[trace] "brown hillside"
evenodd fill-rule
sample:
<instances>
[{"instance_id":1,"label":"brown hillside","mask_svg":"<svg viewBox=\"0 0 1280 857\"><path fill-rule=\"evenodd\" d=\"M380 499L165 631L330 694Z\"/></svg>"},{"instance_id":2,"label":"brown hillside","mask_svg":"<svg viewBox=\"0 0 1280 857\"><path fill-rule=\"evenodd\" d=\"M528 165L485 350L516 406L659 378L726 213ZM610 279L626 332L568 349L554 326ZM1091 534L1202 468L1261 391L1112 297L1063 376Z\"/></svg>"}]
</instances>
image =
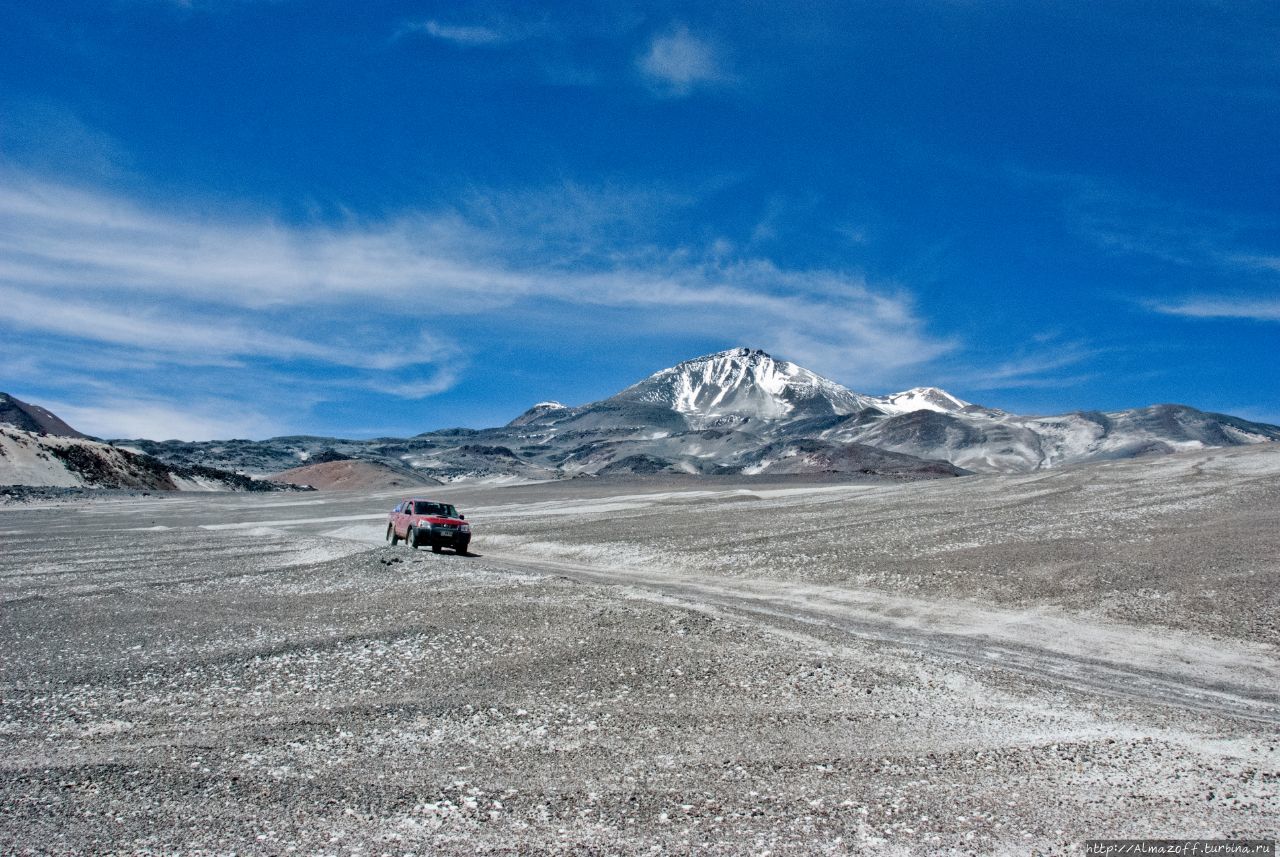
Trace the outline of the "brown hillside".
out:
<instances>
[{"instance_id":1,"label":"brown hillside","mask_svg":"<svg viewBox=\"0 0 1280 857\"><path fill-rule=\"evenodd\" d=\"M0 392L0 422L25 431L62 437L87 438L88 436L76 430L45 408L22 401L6 393Z\"/></svg>"},{"instance_id":2,"label":"brown hillside","mask_svg":"<svg viewBox=\"0 0 1280 857\"><path fill-rule=\"evenodd\" d=\"M365 490L435 484L440 484L436 480L420 475L406 472L381 463L356 459L350 459L320 463L293 468L273 475L270 479L300 485L309 485L319 490L336 491Z\"/></svg>"}]
</instances>

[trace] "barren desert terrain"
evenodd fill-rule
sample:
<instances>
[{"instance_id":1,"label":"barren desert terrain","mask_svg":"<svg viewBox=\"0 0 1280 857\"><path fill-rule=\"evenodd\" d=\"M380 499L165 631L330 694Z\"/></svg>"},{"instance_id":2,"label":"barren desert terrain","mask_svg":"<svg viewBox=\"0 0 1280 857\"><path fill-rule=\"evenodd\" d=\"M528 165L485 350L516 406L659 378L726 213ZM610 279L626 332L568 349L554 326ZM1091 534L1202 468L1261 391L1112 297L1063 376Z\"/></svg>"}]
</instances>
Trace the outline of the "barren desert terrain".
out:
<instances>
[{"instance_id":1,"label":"barren desert terrain","mask_svg":"<svg viewBox=\"0 0 1280 857\"><path fill-rule=\"evenodd\" d=\"M1270 444L1020 474L910 483L857 484L807 479L588 479L515 487L420 489L459 505L476 529L469 557L385 544L385 515L401 493L115 495L83 493L0 506L0 839L7 853L280 854L673 853L1061 854L1094 837L1280 837L1280 448Z\"/></svg>"}]
</instances>

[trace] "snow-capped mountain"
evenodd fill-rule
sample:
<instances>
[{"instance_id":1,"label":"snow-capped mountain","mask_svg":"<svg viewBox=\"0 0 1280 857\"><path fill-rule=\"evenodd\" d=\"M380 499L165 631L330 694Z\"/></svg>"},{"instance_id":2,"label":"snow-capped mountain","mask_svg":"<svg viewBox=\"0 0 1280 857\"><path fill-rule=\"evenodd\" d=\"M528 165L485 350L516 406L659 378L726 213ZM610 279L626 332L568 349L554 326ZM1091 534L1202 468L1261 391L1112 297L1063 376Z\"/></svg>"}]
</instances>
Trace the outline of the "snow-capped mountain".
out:
<instances>
[{"instance_id":1,"label":"snow-capped mountain","mask_svg":"<svg viewBox=\"0 0 1280 857\"><path fill-rule=\"evenodd\" d=\"M956 397L936 387L918 387L909 390L873 400L875 407L888 414L900 414L923 410L945 413L961 411L975 406Z\"/></svg>"},{"instance_id":2,"label":"snow-capped mountain","mask_svg":"<svg viewBox=\"0 0 1280 857\"><path fill-rule=\"evenodd\" d=\"M612 397L614 401L631 401L668 408L684 416L692 429L725 424L734 418L767 421L789 420L806 417L853 414L872 406L874 401L796 364L777 360L761 350L738 348L689 360L655 374Z\"/></svg>"},{"instance_id":3,"label":"snow-capped mountain","mask_svg":"<svg viewBox=\"0 0 1280 857\"><path fill-rule=\"evenodd\" d=\"M588 476L643 476L655 474L738 475L844 474L858 478L901 479L940 478L975 472L1020 472L1086 462L1280 440L1280 428L1179 405L1160 405L1106 413L1081 412L1055 416L1021 416L971 403L935 387L918 387L883 397L862 394L804 368L754 349L738 348L688 360L658 372L608 398L575 407L542 400L502 428L437 430L405 439L347 440L311 437L283 437L264 441L158 442L136 439L127 445L177 467L208 466L262 476L333 458L377 462L406 477L443 482L524 482Z\"/></svg>"},{"instance_id":4,"label":"snow-capped mountain","mask_svg":"<svg viewBox=\"0 0 1280 857\"><path fill-rule=\"evenodd\" d=\"M939 461L974 472L1018 472L1079 462L1280 439L1280 429L1172 404L1106 414L1086 413L1049 417L1025 417L974 404L936 387L919 387L886 396L866 395L758 350L738 348L689 360L660 371L609 398L575 408L532 409L507 428L520 428L520 441L529 456L568 475L665 470L690 473L760 472L761 450L810 448L794 445L801 440L868 447L909 456L922 462ZM848 472L855 469L850 456L809 451L784 466Z\"/></svg>"},{"instance_id":5,"label":"snow-capped mountain","mask_svg":"<svg viewBox=\"0 0 1280 857\"><path fill-rule=\"evenodd\" d=\"M656 373L605 401L628 401L663 407L683 415L692 429L730 424L735 421L779 422L875 412L893 416L923 410L944 413L988 410L968 402L936 387L919 387L882 397L861 394L789 361L779 361L759 349L737 348L688 360Z\"/></svg>"},{"instance_id":6,"label":"snow-capped mountain","mask_svg":"<svg viewBox=\"0 0 1280 857\"><path fill-rule=\"evenodd\" d=\"M595 473L630 461L650 473L663 461L671 471L692 473L759 472L761 449L795 449L798 440L860 445L978 472L1020 472L1081 462L1280 440L1280 428L1177 405L1162 405L1108 413L1084 412L1051 417L1021 416L974 404L936 387L924 386L885 396L864 395L788 361L780 361L759 350L740 348L692 359L660 371L610 398L576 408L559 409L523 423L533 450L546 447L547 462L570 474ZM848 456L809 454L787 466L810 460L816 470L848 468Z\"/></svg>"}]
</instances>

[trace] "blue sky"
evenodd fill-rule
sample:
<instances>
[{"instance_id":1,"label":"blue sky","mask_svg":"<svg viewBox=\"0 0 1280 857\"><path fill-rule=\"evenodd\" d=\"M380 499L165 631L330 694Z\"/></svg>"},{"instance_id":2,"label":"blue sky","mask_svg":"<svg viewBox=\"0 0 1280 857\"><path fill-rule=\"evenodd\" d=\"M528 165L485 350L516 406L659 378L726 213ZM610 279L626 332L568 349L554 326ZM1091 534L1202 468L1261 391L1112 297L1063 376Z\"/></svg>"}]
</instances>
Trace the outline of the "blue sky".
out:
<instances>
[{"instance_id":1,"label":"blue sky","mask_svg":"<svg viewBox=\"0 0 1280 857\"><path fill-rule=\"evenodd\" d=\"M1175 402L1280 423L1280 6L1269 2L744 2L563 4L306 0L44 0L0 7L0 390L49 406L80 429L108 437L262 437L279 434L405 435L440 427L500 425L537 400L593 401L682 359L738 345L761 347L871 395L934 384L972 401L1030 414Z\"/></svg>"}]
</instances>

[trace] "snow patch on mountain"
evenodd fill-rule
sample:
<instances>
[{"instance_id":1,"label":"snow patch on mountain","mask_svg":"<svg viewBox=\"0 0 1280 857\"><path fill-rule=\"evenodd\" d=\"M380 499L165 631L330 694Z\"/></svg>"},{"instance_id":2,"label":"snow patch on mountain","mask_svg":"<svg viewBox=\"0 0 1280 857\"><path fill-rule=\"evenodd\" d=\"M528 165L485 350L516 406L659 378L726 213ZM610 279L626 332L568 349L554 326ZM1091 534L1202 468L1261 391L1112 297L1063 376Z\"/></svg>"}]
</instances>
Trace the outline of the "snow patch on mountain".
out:
<instances>
[{"instance_id":1,"label":"snow patch on mountain","mask_svg":"<svg viewBox=\"0 0 1280 857\"><path fill-rule=\"evenodd\" d=\"M876 407L888 414L897 414L908 413L919 410L927 410L942 413L961 411L973 405L945 391L935 387L917 387L876 400Z\"/></svg>"},{"instance_id":2,"label":"snow patch on mountain","mask_svg":"<svg viewBox=\"0 0 1280 857\"><path fill-rule=\"evenodd\" d=\"M613 399L663 406L684 416L692 429L704 428L728 417L746 418L763 421L777 421L817 415L848 415L872 406L873 401L796 364L777 360L761 350L738 348L689 360L659 372L616 395Z\"/></svg>"}]
</instances>

